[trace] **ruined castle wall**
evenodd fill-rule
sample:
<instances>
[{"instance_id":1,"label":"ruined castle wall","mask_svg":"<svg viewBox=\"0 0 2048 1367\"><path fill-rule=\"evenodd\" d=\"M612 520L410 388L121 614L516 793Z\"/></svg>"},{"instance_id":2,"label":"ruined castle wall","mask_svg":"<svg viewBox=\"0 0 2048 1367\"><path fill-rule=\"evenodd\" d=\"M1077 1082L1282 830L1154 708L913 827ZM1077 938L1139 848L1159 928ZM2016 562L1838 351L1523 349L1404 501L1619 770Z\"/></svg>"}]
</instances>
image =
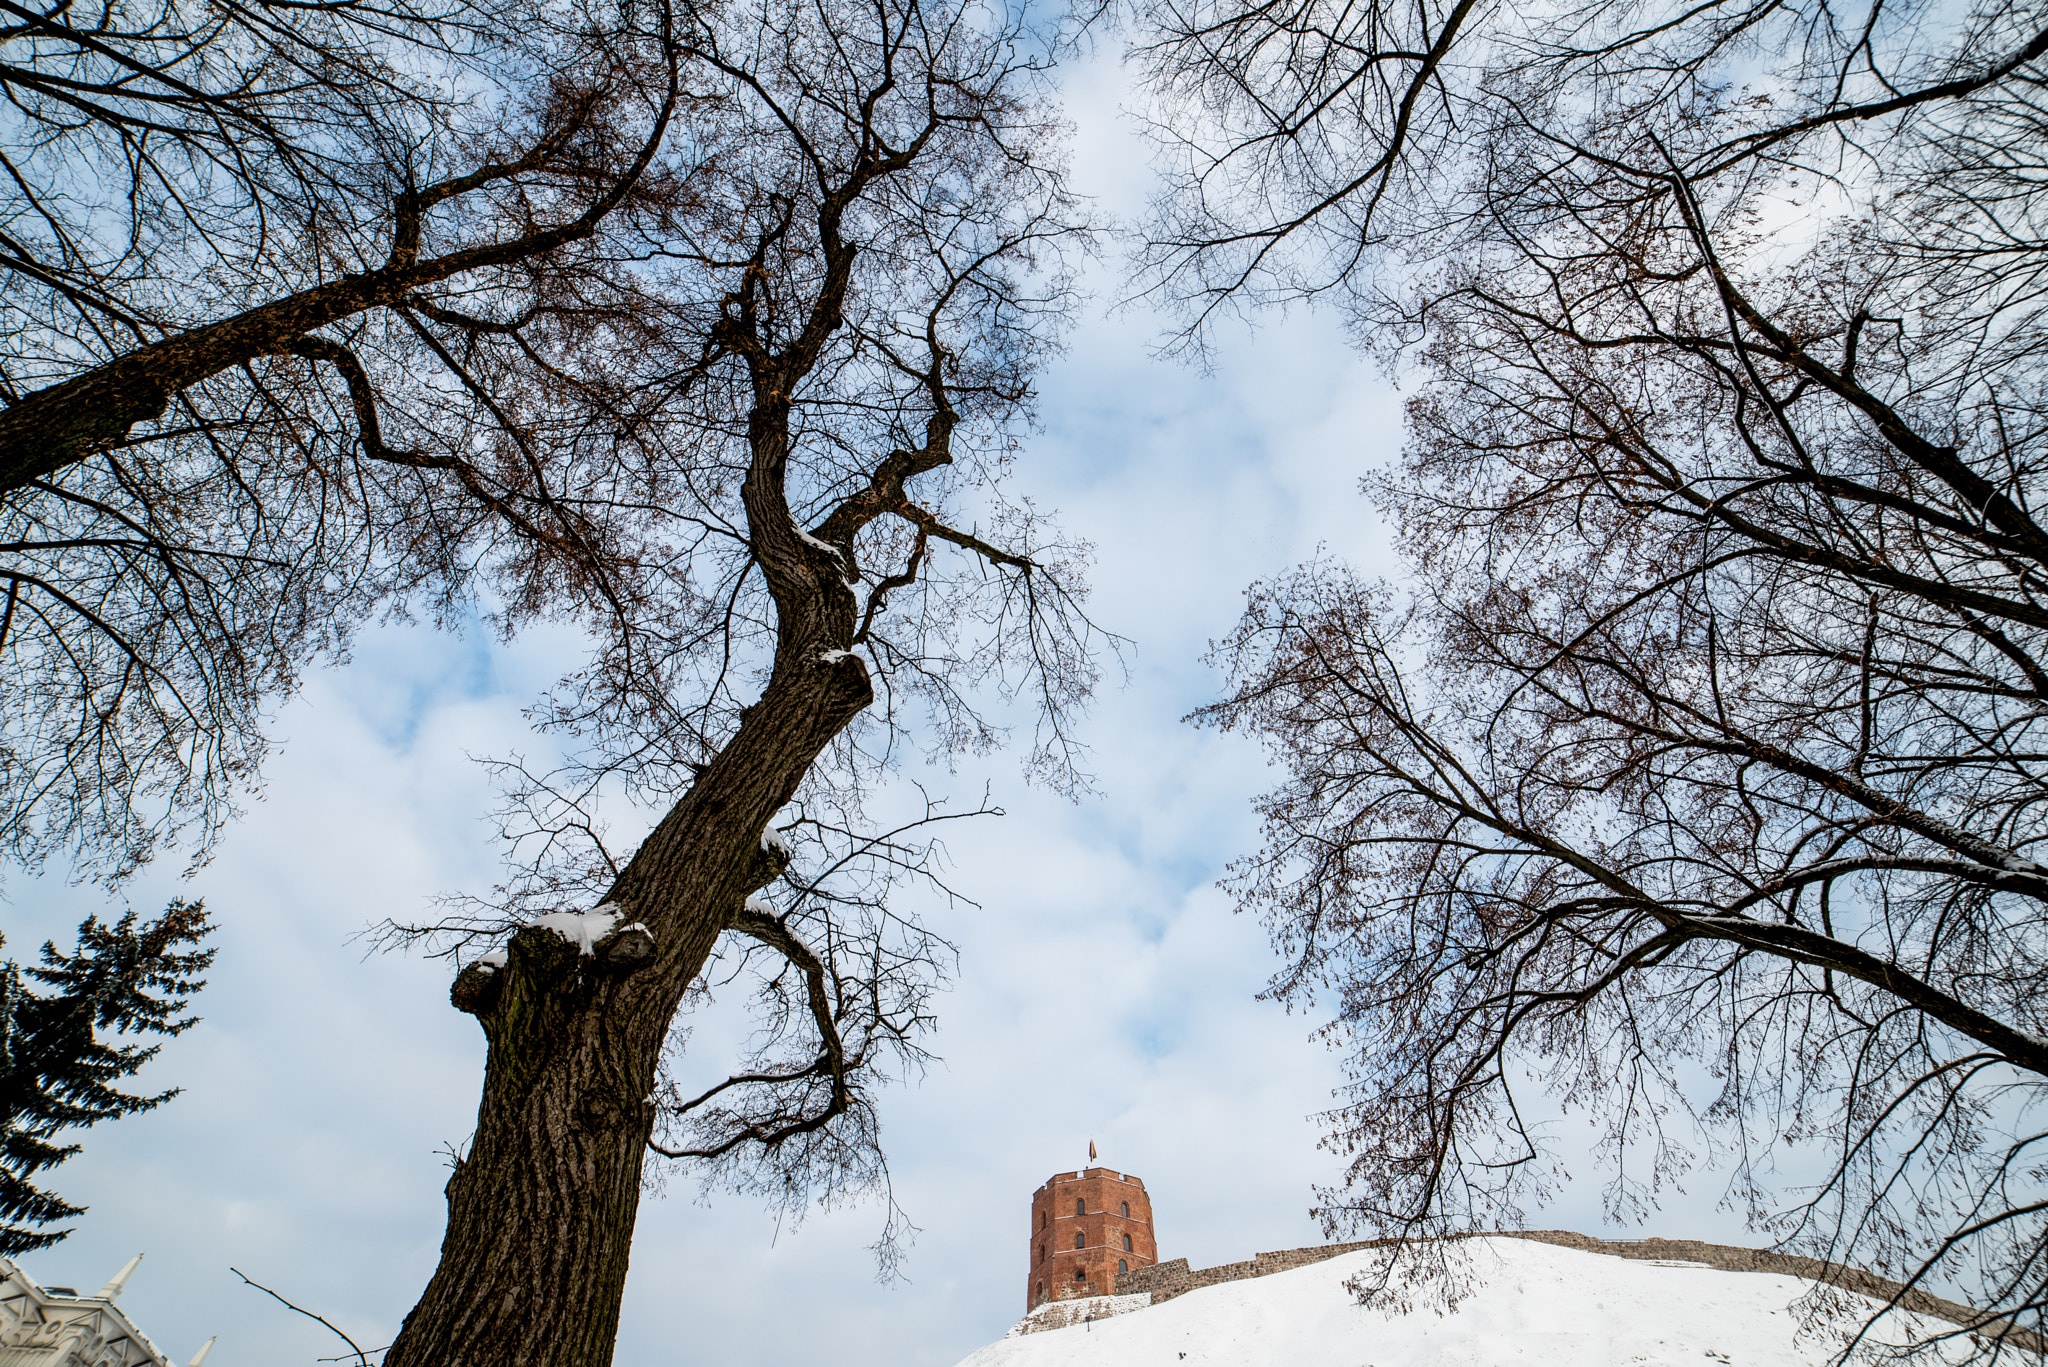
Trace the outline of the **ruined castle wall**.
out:
<instances>
[{"instance_id":1,"label":"ruined castle wall","mask_svg":"<svg viewBox=\"0 0 2048 1367\"><path fill-rule=\"evenodd\" d=\"M1802 1256L1695 1241L1654 1238L1637 1241L1606 1241L1568 1231L1503 1231L1500 1237L1513 1237L1632 1259L1698 1262L1721 1270L1789 1275L1852 1292L1914 1312L1962 1325L2032 1353L2048 1351L2041 1336L1970 1307L1859 1269Z\"/></svg>"},{"instance_id":2,"label":"ruined castle wall","mask_svg":"<svg viewBox=\"0 0 2048 1367\"><path fill-rule=\"evenodd\" d=\"M1858 1269L1801 1256L1696 1241L1655 1238L1636 1241L1608 1241L1568 1231L1538 1230L1534 1231L1498 1231L1486 1237L1518 1238L1627 1259L1692 1262L1727 1271L1771 1273L1799 1277L1963 1326L2033 1354L2048 1351L2042 1336L1969 1307ZM1252 1260L1192 1270L1184 1257L1133 1270L1114 1279L1116 1295L1149 1293L1154 1305L1202 1287L1270 1275L1360 1250L1395 1245L1401 1240L1380 1239L1256 1254Z\"/></svg>"},{"instance_id":3,"label":"ruined castle wall","mask_svg":"<svg viewBox=\"0 0 2048 1367\"><path fill-rule=\"evenodd\" d=\"M1191 1269L1185 1257L1124 1273L1116 1279L1115 1289L1117 1296L1150 1292L1154 1305L1200 1287L1272 1274L1316 1263L1336 1256L1390 1242L1377 1240L1259 1253L1250 1260L1197 1270Z\"/></svg>"}]
</instances>

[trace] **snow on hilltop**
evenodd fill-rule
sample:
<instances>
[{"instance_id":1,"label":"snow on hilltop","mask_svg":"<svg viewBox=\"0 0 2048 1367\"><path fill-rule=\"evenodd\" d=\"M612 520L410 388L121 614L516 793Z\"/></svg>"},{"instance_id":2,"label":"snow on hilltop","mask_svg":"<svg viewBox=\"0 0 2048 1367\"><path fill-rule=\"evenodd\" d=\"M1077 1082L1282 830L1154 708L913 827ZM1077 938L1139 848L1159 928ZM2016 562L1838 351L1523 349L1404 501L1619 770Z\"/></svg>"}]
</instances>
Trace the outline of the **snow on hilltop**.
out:
<instances>
[{"instance_id":1,"label":"snow on hilltop","mask_svg":"<svg viewBox=\"0 0 2048 1367\"><path fill-rule=\"evenodd\" d=\"M1787 1275L1723 1271L1692 1263L1636 1261L1511 1238L1466 1240L1475 1289L1447 1314L1423 1303L1407 1314L1360 1306L1342 1284L1387 1255L1364 1250L1274 1275L1204 1287L1164 1302L1079 1326L1018 1335L981 1348L958 1367L1611 1367L1825 1367L1841 1349L1841 1337L1827 1329L1804 1333L1793 1303L1812 1292L1814 1283ZM1954 1325L1896 1311L1878 1324L1885 1339L1953 1330ZM1968 1356L1965 1339L1947 1354L1953 1361Z\"/></svg>"}]
</instances>

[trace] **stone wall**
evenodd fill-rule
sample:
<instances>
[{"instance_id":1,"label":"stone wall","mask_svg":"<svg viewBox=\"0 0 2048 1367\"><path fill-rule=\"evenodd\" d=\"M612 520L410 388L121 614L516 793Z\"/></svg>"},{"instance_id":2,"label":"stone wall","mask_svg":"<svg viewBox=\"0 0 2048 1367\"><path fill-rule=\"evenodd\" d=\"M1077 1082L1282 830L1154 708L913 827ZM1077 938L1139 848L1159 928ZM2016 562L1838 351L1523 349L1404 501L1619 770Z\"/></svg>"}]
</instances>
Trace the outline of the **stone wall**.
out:
<instances>
[{"instance_id":1,"label":"stone wall","mask_svg":"<svg viewBox=\"0 0 2048 1367\"><path fill-rule=\"evenodd\" d=\"M1969 1307L1858 1269L1795 1255L1694 1241L1654 1238L1636 1241L1607 1241L1566 1230L1499 1231L1489 1237L1512 1237L1628 1259L1695 1262L1726 1271L1772 1273L1798 1277L1836 1287L1968 1328L2035 1355L2048 1352L2048 1342L2033 1332ZM1278 1273L1356 1251L1398 1244L1401 1240L1377 1239L1256 1254L1252 1260L1192 1270L1185 1257L1137 1269L1116 1278L1115 1293L1120 1296L1148 1292L1154 1305L1202 1287Z\"/></svg>"},{"instance_id":2,"label":"stone wall","mask_svg":"<svg viewBox=\"0 0 2048 1367\"><path fill-rule=\"evenodd\" d=\"M1380 1246L1393 1241L1377 1240L1319 1246L1255 1254L1252 1260L1193 1270L1185 1257L1130 1271L1115 1278L1115 1292L1118 1296L1150 1292L1154 1305L1208 1285L1269 1275L1307 1265L1361 1249Z\"/></svg>"},{"instance_id":3,"label":"stone wall","mask_svg":"<svg viewBox=\"0 0 2048 1367\"><path fill-rule=\"evenodd\" d=\"M1144 1295L1102 1296L1060 1301L1047 1301L1034 1309L1008 1331L1005 1338L1014 1338L1033 1333L1076 1326L1086 1326L1097 1320L1102 1320L1149 1307L1150 1299Z\"/></svg>"}]
</instances>

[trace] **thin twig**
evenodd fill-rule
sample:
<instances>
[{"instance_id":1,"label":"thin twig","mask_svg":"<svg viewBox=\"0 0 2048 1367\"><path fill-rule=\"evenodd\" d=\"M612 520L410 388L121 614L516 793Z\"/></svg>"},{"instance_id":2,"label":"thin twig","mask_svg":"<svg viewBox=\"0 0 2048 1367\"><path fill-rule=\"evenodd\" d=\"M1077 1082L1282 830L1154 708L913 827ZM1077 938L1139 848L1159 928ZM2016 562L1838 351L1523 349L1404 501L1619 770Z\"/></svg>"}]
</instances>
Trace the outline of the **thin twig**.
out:
<instances>
[{"instance_id":1,"label":"thin twig","mask_svg":"<svg viewBox=\"0 0 2048 1367\"><path fill-rule=\"evenodd\" d=\"M291 1310L315 1320L329 1329L347 1343L363 1367L369 1367L367 1355L352 1338L323 1316L295 1304L270 1288L254 1281L231 1266L231 1271L247 1284L263 1292ZM320 1359L320 1361L340 1361L340 1358Z\"/></svg>"}]
</instances>

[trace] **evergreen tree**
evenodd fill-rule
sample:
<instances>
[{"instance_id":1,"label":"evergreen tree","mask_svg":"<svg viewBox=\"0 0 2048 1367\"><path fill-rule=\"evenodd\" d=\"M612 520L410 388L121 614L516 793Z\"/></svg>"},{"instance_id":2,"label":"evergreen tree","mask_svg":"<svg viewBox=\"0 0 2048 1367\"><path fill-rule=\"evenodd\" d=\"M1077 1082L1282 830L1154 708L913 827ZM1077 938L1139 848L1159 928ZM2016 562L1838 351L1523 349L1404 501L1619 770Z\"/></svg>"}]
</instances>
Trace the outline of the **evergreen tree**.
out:
<instances>
[{"instance_id":1,"label":"evergreen tree","mask_svg":"<svg viewBox=\"0 0 2048 1367\"><path fill-rule=\"evenodd\" d=\"M84 1210L35 1185L32 1178L78 1152L81 1145L56 1142L58 1132L154 1108L175 1095L177 1088L148 1096L122 1092L113 1085L135 1073L162 1046L109 1043L108 1034L178 1035L198 1018L179 1014L204 983L196 977L212 961L213 951L195 948L210 930L201 902L173 901L161 917L141 925L132 911L110 928L89 917L79 928L77 951L68 955L47 941L41 949L42 965L23 970L10 960L0 965L0 1253L12 1255L54 1244L71 1231L42 1229Z\"/></svg>"}]
</instances>

